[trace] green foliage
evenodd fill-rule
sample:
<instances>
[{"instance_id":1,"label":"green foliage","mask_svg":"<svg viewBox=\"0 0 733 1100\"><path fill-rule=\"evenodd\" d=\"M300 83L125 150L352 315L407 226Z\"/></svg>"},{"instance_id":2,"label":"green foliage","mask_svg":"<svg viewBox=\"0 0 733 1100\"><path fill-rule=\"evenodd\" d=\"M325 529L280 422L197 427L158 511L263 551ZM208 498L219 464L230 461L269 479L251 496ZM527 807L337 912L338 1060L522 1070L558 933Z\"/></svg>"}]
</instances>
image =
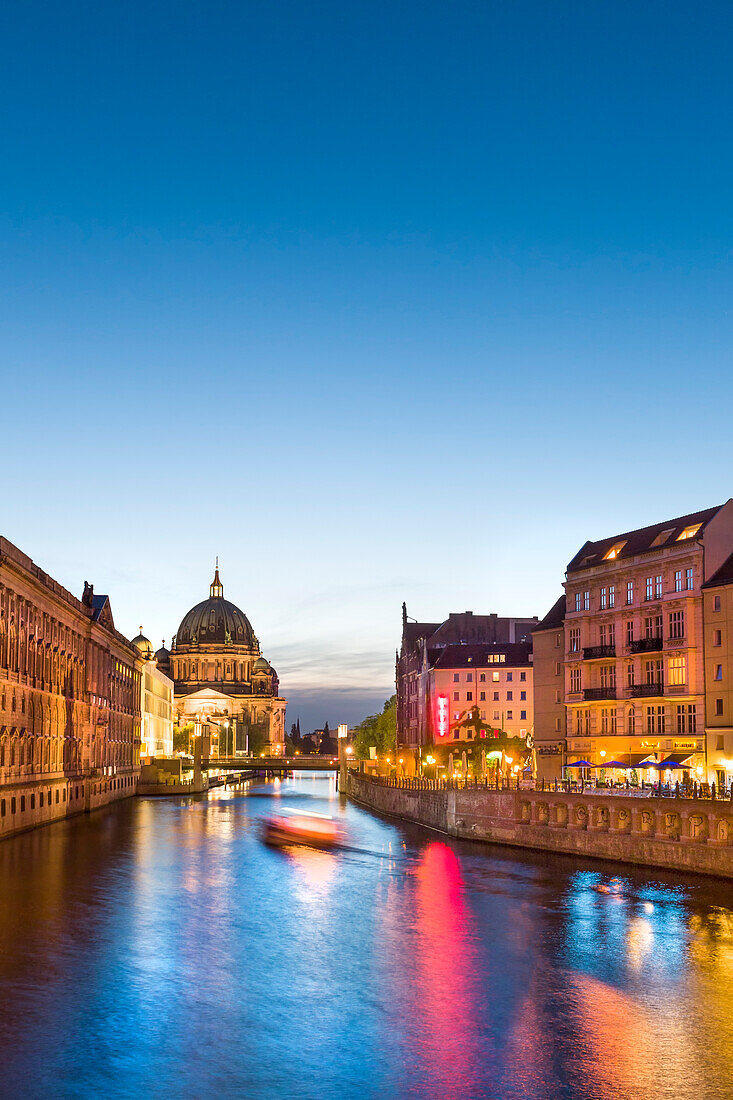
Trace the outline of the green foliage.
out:
<instances>
[{"instance_id":1,"label":"green foliage","mask_svg":"<svg viewBox=\"0 0 733 1100\"><path fill-rule=\"evenodd\" d=\"M249 728L249 733L248 742L250 755L258 755L265 749L269 736L269 725L266 719L258 723L252 723Z\"/></svg>"},{"instance_id":2,"label":"green foliage","mask_svg":"<svg viewBox=\"0 0 733 1100\"><path fill-rule=\"evenodd\" d=\"M376 747L378 755L387 755L394 754L396 734L396 695L386 701L381 712L366 718L355 728L355 734L353 744L355 754L358 758L365 759L369 758L370 754L369 750L371 746Z\"/></svg>"},{"instance_id":3,"label":"green foliage","mask_svg":"<svg viewBox=\"0 0 733 1100\"><path fill-rule=\"evenodd\" d=\"M499 751L512 758L512 767L516 764L522 766L531 755L531 750L525 739L511 736L505 731L492 728L485 720L481 720L479 707L474 706L462 722L452 728L459 730L461 735L459 740L442 741L431 750L442 765L447 765L449 753L454 753L454 759L460 759L463 751L467 752L469 770L477 774L481 767L481 754L484 749L488 757L489 752ZM487 770L497 766L497 757L487 761ZM487 737L481 738L481 730L486 730Z\"/></svg>"},{"instance_id":4,"label":"green foliage","mask_svg":"<svg viewBox=\"0 0 733 1100\"><path fill-rule=\"evenodd\" d=\"M190 752L190 738L194 731L195 727L194 723L190 723L182 727L173 726L173 753L184 752Z\"/></svg>"}]
</instances>

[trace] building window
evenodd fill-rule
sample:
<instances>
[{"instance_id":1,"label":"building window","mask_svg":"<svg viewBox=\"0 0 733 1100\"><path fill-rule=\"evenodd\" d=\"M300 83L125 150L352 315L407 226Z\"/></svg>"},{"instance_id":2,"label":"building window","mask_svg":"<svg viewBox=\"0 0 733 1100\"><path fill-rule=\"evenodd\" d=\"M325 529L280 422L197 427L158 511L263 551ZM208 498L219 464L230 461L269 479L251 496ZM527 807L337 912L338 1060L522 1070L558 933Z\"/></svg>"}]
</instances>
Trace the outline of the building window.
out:
<instances>
[{"instance_id":1,"label":"building window","mask_svg":"<svg viewBox=\"0 0 733 1100\"><path fill-rule=\"evenodd\" d=\"M661 614L656 616L649 616L645 618L645 636L647 640L657 639L662 637L662 618Z\"/></svg>"},{"instance_id":2,"label":"building window","mask_svg":"<svg viewBox=\"0 0 733 1100\"><path fill-rule=\"evenodd\" d=\"M584 592L583 607L587 612L590 608L590 590L585 590Z\"/></svg>"},{"instance_id":3,"label":"building window","mask_svg":"<svg viewBox=\"0 0 733 1100\"><path fill-rule=\"evenodd\" d=\"M669 637L673 639L683 638L685 633L684 624L684 611L676 611L669 614Z\"/></svg>"},{"instance_id":4,"label":"building window","mask_svg":"<svg viewBox=\"0 0 733 1100\"><path fill-rule=\"evenodd\" d=\"M688 733L691 734L696 733L696 708L695 704L682 704L677 706L677 733L682 734Z\"/></svg>"},{"instance_id":5,"label":"building window","mask_svg":"<svg viewBox=\"0 0 733 1100\"><path fill-rule=\"evenodd\" d=\"M683 577L682 570L677 570L674 574L674 591L679 592L683 590Z\"/></svg>"},{"instance_id":6,"label":"building window","mask_svg":"<svg viewBox=\"0 0 733 1100\"><path fill-rule=\"evenodd\" d=\"M614 608L615 604L615 585L609 585L608 594L608 604L609 608Z\"/></svg>"},{"instance_id":7,"label":"building window","mask_svg":"<svg viewBox=\"0 0 733 1100\"><path fill-rule=\"evenodd\" d=\"M718 613L721 609L721 598L719 595L715 595L713 602L713 610Z\"/></svg>"},{"instance_id":8,"label":"building window","mask_svg":"<svg viewBox=\"0 0 733 1100\"><path fill-rule=\"evenodd\" d=\"M521 691L520 694L520 701L526 701L526 691Z\"/></svg>"},{"instance_id":9,"label":"building window","mask_svg":"<svg viewBox=\"0 0 733 1100\"><path fill-rule=\"evenodd\" d=\"M632 642L634 641L634 625L633 620L627 620L625 626L626 642L626 646L630 647Z\"/></svg>"},{"instance_id":10,"label":"building window","mask_svg":"<svg viewBox=\"0 0 733 1100\"><path fill-rule=\"evenodd\" d=\"M524 672L520 672L520 682L526 682L526 673Z\"/></svg>"},{"instance_id":11,"label":"building window","mask_svg":"<svg viewBox=\"0 0 733 1100\"><path fill-rule=\"evenodd\" d=\"M693 579L693 569L689 567L686 571L686 590L692 590L694 586Z\"/></svg>"},{"instance_id":12,"label":"building window","mask_svg":"<svg viewBox=\"0 0 733 1100\"><path fill-rule=\"evenodd\" d=\"M570 652L576 653L580 651L580 627L572 627L569 632Z\"/></svg>"},{"instance_id":13,"label":"building window","mask_svg":"<svg viewBox=\"0 0 733 1100\"><path fill-rule=\"evenodd\" d=\"M458 673L454 673L453 676L453 681L454 683L458 683L460 679L460 674Z\"/></svg>"},{"instance_id":14,"label":"building window","mask_svg":"<svg viewBox=\"0 0 733 1100\"><path fill-rule=\"evenodd\" d=\"M472 702L473 700L473 695L472 691L468 691L466 694L466 701L468 702Z\"/></svg>"},{"instance_id":15,"label":"building window","mask_svg":"<svg viewBox=\"0 0 733 1100\"><path fill-rule=\"evenodd\" d=\"M562 670L562 666L560 662L556 662L556 663L555 667L556 675L560 675Z\"/></svg>"},{"instance_id":16,"label":"building window","mask_svg":"<svg viewBox=\"0 0 733 1100\"><path fill-rule=\"evenodd\" d=\"M663 594L663 579L662 575L655 575L655 598L660 599Z\"/></svg>"},{"instance_id":17,"label":"building window","mask_svg":"<svg viewBox=\"0 0 733 1100\"><path fill-rule=\"evenodd\" d=\"M646 601L651 601L653 598L653 577L646 577L645 598Z\"/></svg>"},{"instance_id":18,"label":"building window","mask_svg":"<svg viewBox=\"0 0 733 1100\"><path fill-rule=\"evenodd\" d=\"M578 612L582 610L582 592L575 592L575 611Z\"/></svg>"},{"instance_id":19,"label":"building window","mask_svg":"<svg viewBox=\"0 0 733 1100\"><path fill-rule=\"evenodd\" d=\"M559 717L558 716L555 720L555 732L560 732L561 728L561 721ZM4 801L3 804L4 806Z\"/></svg>"},{"instance_id":20,"label":"building window","mask_svg":"<svg viewBox=\"0 0 733 1100\"><path fill-rule=\"evenodd\" d=\"M521 712L520 710L520 721L526 721L526 719L527 715L526 710L522 710Z\"/></svg>"},{"instance_id":21,"label":"building window","mask_svg":"<svg viewBox=\"0 0 733 1100\"><path fill-rule=\"evenodd\" d=\"M715 712L716 716L723 716L723 699L718 697L715 701Z\"/></svg>"},{"instance_id":22,"label":"building window","mask_svg":"<svg viewBox=\"0 0 733 1100\"><path fill-rule=\"evenodd\" d=\"M471 673L467 673L466 678L466 682L471 683L473 682L473 674Z\"/></svg>"},{"instance_id":23,"label":"building window","mask_svg":"<svg viewBox=\"0 0 733 1100\"><path fill-rule=\"evenodd\" d=\"M600 685L603 690L611 690L615 691L616 685L616 670L614 665L609 666L600 666Z\"/></svg>"},{"instance_id":24,"label":"building window","mask_svg":"<svg viewBox=\"0 0 733 1100\"><path fill-rule=\"evenodd\" d=\"M574 668L570 670L570 689L571 693L578 693L581 689L581 668Z\"/></svg>"},{"instance_id":25,"label":"building window","mask_svg":"<svg viewBox=\"0 0 733 1100\"><path fill-rule=\"evenodd\" d=\"M484 701L486 700L486 694L485 690L480 692L480 697L479 701L483 702Z\"/></svg>"},{"instance_id":26,"label":"building window","mask_svg":"<svg viewBox=\"0 0 733 1100\"><path fill-rule=\"evenodd\" d=\"M513 676L512 672L507 672L506 678L507 682L511 682L513 680Z\"/></svg>"},{"instance_id":27,"label":"building window","mask_svg":"<svg viewBox=\"0 0 733 1100\"><path fill-rule=\"evenodd\" d=\"M500 674L497 670L492 673L492 678L493 682L498 682L500 679Z\"/></svg>"},{"instance_id":28,"label":"building window","mask_svg":"<svg viewBox=\"0 0 733 1100\"><path fill-rule=\"evenodd\" d=\"M493 694L493 701L499 701L500 696L498 691L494 691Z\"/></svg>"},{"instance_id":29,"label":"building window","mask_svg":"<svg viewBox=\"0 0 733 1100\"><path fill-rule=\"evenodd\" d=\"M630 708L627 714L627 733L633 735L635 732L635 713L633 708Z\"/></svg>"},{"instance_id":30,"label":"building window","mask_svg":"<svg viewBox=\"0 0 733 1100\"><path fill-rule=\"evenodd\" d=\"M511 690L506 692L506 697L507 701L513 701L513 694Z\"/></svg>"},{"instance_id":31,"label":"building window","mask_svg":"<svg viewBox=\"0 0 733 1100\"><path fill-rule=\"evenodd\" d=\"M645 662L646 685L661 685L663 680L662 673L662 661L658 659L656 660L650 660Z\"/></svg>"},{"instance_id":32,"label":"building window","mask_svg":"<svg viewBox=\"0 0 733 1100\"><path fill-rule=\"evenodd\" d=\"M627 687L633 687L635 683L635 668L633 663L628 663L626 667L626 679Z\"/></svg>"},{"instance_id":33,"label":"building window","mask_svg":"<svg viewBox=\"0 0 733 1100\"><path fill-rule=\"evenodd\" d=\"M455 701L459 701L459 692L455 691L453 694L453 700Z\"/></svg>"},{"instance_id":34,"label":"building window","mask_svg":"<svg viewBox=\"0 0 733 1100\"><path fill-rule=\"evenodd\" d=\"M576 713L576 736L582 736L583 718L583 712L580 708Z\"/></svg>"},{"instance_id":35,"label":"building window","mask_svg":"<svg viewBox=\"0 0 733 1100\"><path fill-rule=\"evenodd\" d=\"M722 664L715 665L715 674L714 679L717 681L722 681L723 678L722 673Z\"/></svg>"},{"instance_id":36,"label":"building window","mask_svg":"<svg viewBox=\"0 0 733 1100\"><path fill-rule=\"evenodd\" d=\"M631 581L627 581L626 590L626 605L633 605L633 580L629 580Z\"/></svg>"},{"instance_id":37,"label":"building window","mask_svg":"<svg viewBox=\"0 0 733 1100\"><path fill-rule=\"evenodd\" d=\"M560 634L556 634L555 639L555 646L556 648L560 648L561 644L561 636Z\"/></svg>"},{"instance_id":38,"label":"building window","mask_svg":"<svg viewBox=\"0 0 733 1100\"><path fill-rule=\"evenodd\" d=\"M493 711L493 720L498 722L500 718L500 714L499 711L494 710L496 711Z\"/></svg>"},{"instance_id":39,"label":"building window","mask_svg":"<svg viewBox=\"0 0 733 1100\"><path fill-rule=\"evenodd\" d=\"M555 691L555 703L558 704L561 702L561 693L558 688Z\"/></svg>"},{"instance_id":40,"label":"building window","mask_svg":"<svg viewBox=\"0 0 733 1100\"><path fill-rule=\"evenodd\" d=\"M506 712L506 716L507 720L513 720L513 713L510 709Z\"/></svg>"},{"instance_id":41,"label":"building window","mask_svg":"<svg viewBox=\"0 0 733 1100\"><path fill-rule=\"evenodd\" d=\"M665 714L663 706L654 707L653 705L646 708L647 714L647 733L652 734L656 733L663 734L665 729Z\"/></svg>"},{"instance_id":42,"label":"building window","mask_svg":"<svg viewBox=\"0 0 733 1100\"><path fill-rule=\"evenodd\" d=\"M686 684L686 657L683 655L679 656L671 657L668 660L668 684L671 686L678 686Z\"/></svg>"},{"instance_id":43,"label":"building window","mask_svg":"<svg viewBox=\"0 0 733 1100\"><path fill-rule=\"evenodd\" d=\"M604 611L607 607L607 590L605 586L600 588L600 609Z\"/></svg>"},{"instance_id":44,"label":"building window","mask_svg":"<svg viewBox=\"0 0 733 1100\"><path fill-rule=\"evenodd\" d=\"M480 683L484 683L486 682L486 678L485 673L481 673L479 677L479 681Z\"/></svg>"},{"instance_id":45,"label":"building window","mask_svg":"<svg viewBox=\"0 0 733 1100\"><path fill-rule=\"evenodd\" d=\"M609 727L608 710L604 707L601 712L601 734L609 734Z\"/></svg>"}]
</instances>

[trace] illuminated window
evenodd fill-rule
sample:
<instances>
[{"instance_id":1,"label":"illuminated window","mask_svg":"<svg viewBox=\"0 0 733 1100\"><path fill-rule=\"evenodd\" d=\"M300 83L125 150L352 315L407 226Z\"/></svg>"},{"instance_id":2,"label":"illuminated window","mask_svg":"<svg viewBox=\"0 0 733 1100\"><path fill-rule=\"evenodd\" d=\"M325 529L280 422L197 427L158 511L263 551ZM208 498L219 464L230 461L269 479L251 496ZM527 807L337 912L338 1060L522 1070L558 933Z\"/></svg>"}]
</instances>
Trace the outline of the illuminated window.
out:
<instances>
[{"instance_id":1,"label":"illuminated window","mask_svg":"<svg viewBox=\"0 0 733 1100\"><path fill-rule=\"evenodd\" d=\"M492 673L492 680L497 683L500 679L500 674L497 670Z\"/></svg>"},{"instance_id":2,"label":"illuminated window","mask_svg":"<svg viewBox=\"0 0 733 1100\"><path fill-rule=\"evenodd\" d=\"M662 575L656 575L655 580L655 598L660 599L663 594L663 579Z\"/></svg>"},{"instance_id":3,"label":"illuminated window","mask_svg":"<svg viewBox=\"0 0 733 1100\"><path fill-rule=\"evenodd\" d=\"M613 560L618 557L620 552L626 544L625 540L614 544L607 552L604 556L604 560Z\"/></svg>"},{"instance_id":4,"label":"illuminated window","mask_svg":"<svg viewBox=\"0 0 733 1100\"><path fill-rule=\"evenodd\" d=\"M674 574L674 591L678 592L683 590L683 577L682 570L677 570Z\"/></svg>"},{"instance_id":5,"label":"illuminated window","mask_svg":"<svg viewBox=\"0 0 733 1100\"><path fill-rule=\"evenodd\" d=\"M671 657L668 660L668 684L671 686L678 686L686 684L686 657L683 655L679 656Z\"/></svg>"},{"instance_id":6,"label":"illuminated window","mask_svg":"<svg viewBox=\"0 0 733 1100\"><path fill-rule=\"evenodd\" d=\"M700 523L686 527L677 538L677 541L681 541L692 538L697 534L701 527Z\"/></svg>"}]
</instances>

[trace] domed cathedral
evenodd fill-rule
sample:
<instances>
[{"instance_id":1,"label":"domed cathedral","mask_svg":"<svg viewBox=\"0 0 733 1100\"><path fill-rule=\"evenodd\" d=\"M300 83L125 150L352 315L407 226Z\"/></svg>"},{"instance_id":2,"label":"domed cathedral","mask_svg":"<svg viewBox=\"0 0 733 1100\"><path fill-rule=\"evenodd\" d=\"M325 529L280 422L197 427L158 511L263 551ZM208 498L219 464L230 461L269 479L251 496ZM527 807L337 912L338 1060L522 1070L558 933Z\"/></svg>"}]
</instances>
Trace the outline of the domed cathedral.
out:
<instances>
[{"instance_id":1,"label":"domed cathedral","mask_svg":"<svg viewBox=\"0 0 733 1100\"><path fill-rule=\"evenodd\" d=\"M218 729L220 755L231 754L233 745L242 753L248 745L277 756L285 752L285 719L286 701L279 697L278 675L261 653L258 640L247 617L236 605L225 599L217 564L208 599L195 605L183 618L169 650L164 647L155 654L159 667L169 666L174 685L175 713L179 725L197 721L209 723L214 733Z\"/></svg>"}]
</instances>

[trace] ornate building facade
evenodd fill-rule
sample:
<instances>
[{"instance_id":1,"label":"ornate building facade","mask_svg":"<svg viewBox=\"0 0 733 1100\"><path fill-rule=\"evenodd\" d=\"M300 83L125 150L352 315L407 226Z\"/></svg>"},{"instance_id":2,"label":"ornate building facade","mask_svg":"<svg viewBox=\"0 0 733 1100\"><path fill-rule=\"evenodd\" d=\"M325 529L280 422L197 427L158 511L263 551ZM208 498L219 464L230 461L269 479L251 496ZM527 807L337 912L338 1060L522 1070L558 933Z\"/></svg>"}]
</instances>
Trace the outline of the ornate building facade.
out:
<instances>
[{"instance_id":1,"label":"ornate building facade","mask_svg":"<svg viewBox=\"0 0 733 1100\"><path fill-rule=\"evenodd\" d=\"M143 665L141 680L141 758L173 755L173 681L157 665L157 659L150 642L142 633L142 625L139 635L131 641L140 654Z\"/></svg>"},{"instance_id":2,"label":"ornate building facade","mask_svg":"<svg viewBox=\"0 0 733 1100\"><path fill-rule=\"evenodd\" d=\"M207 723L217 733L221 755L242 752L256 743L265 752L275 755L284 754L286 701L279 696L278 675L261 653L259 642L247 617L237 606L225 599L217 565L208 600L194 606L184 617L173 640L170 652L163 648L156 655L159 667L173 678L176 720L179 725L195 722Z\"/></svg>"},{"instance_id":3,"label":"ornate building facade","mask_svg":"<svg viewBox=\"0 0 733 1100\"><path fill-rule=\"evenodd\" d=\"M79 601L11 543L0 536L0 836L79 813L134 794L139 770L141 664L137 650L115 628L107 595L96 595L88 583Z\"/></svg>"}]
</instances>

